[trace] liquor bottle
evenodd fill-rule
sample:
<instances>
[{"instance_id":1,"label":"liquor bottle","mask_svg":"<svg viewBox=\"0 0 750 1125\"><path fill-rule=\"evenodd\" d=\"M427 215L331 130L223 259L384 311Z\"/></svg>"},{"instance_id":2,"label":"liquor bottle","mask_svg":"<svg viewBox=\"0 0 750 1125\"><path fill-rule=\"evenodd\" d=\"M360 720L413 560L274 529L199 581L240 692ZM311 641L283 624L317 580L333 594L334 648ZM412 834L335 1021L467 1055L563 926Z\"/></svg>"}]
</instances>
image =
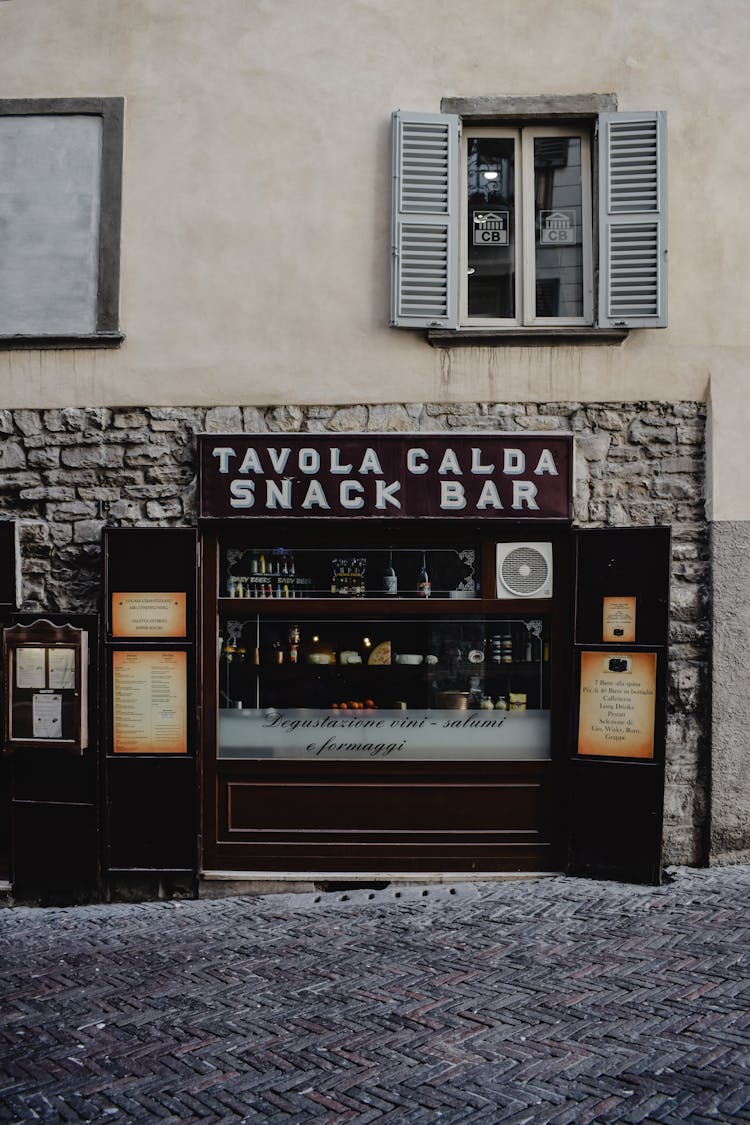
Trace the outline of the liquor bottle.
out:
<instances>
[{"instance_id":1,"label":"liquor bottle","mask_svg":"<svg viewBox=\"0 0 750 1125\"><path fill-rule=\"evenodd\" d=\"M423 552L422 566L417 583L417 596L423 598L429 598L431 594L431 583L426 568L426 558Z\"/></svg>"},{"instance_id":2,"label":"liquor bottle","mask_svg":"<svg viewBox=\"0 0 750 1125\"><path fill-rule=\"evenodd\" d=\"M389 561L384 571L383 584L383 589L385 594L391 596L396 596L398 591L397 575L393 567L392 556L392 550L389 554Z\"/></svg>"}]
</instances>

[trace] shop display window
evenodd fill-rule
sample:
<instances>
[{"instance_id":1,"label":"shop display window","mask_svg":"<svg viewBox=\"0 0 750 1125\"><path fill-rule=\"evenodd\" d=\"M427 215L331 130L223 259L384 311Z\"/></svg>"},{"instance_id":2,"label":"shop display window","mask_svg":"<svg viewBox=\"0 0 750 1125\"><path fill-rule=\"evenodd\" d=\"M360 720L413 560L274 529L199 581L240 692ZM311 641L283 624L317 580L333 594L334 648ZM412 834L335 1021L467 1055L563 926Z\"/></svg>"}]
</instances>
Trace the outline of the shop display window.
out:
<instances>
[{"instance_id":1,"label":"shop display window","mask_svg":"<svg viewBox=\"0 0 750 1125\"><path fill-rule=\"evenodd\" d=\"M546 760L550 758L549 633L547 616L456 614L385 615L337 614L299 617L278 613L233 617L230 606L220 617L217 651L219 699L218 755L220 759L388 760L441 759L464 760Z\"/></svg>"}]
</instances>

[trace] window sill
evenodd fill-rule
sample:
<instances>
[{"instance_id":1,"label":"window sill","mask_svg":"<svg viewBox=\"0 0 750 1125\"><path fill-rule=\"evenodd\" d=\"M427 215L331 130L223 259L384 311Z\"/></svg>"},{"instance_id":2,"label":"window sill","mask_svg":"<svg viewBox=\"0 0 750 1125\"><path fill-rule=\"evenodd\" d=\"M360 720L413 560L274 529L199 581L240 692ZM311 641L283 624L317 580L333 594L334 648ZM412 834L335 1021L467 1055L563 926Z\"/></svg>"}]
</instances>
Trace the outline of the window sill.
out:
<instances>
[{"instance_id":1,"label":"window sill","mask_svg":"<svg viewBox=\"0 0 750 1125\"><path fill-rule=\"evenodd\" d=\"M23 349L77 349L100 348L118 348L125 338L124 333L116 332L75 335L30 335L0 336L0 351Z\"/></svg>"},{"instance_id":2,"label":"window sill","mask_svg":"<svg viewBox=\"0 0 750 1125\"><path fill-rule=\"evenodd\" d=\"M583 327L497 328L462 328L457 330L437 329L427 329L426 339L431 346L443 348L462 347L494 347L517 346L535 347L563 344L594 345L619 345L628 337L629 329L611 328L600 329L588 326Z\"/></svg>"}]
</instances>

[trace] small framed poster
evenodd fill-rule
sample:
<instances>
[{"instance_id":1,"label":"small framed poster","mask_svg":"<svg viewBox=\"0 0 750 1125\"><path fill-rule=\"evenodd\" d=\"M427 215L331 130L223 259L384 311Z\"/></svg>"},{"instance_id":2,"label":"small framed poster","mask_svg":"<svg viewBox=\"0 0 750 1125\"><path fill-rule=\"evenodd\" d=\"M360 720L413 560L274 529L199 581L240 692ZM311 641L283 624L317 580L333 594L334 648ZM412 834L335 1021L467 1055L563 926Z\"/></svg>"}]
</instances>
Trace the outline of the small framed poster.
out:
<instances>
[{"instance_id":1,"label":"small framed poster","mask_svg":"<svg viewBox=\"0 0 750 1125\"><path fill-rule=\"evenodd\" d=\"M622 643L633 644L636 640L636 596L604 596L603 601L603 624L602 639L603 643Z\"/></svg>"},{"instance_id":2,"label":"small framed poster","mask_svg":"<svg viewBox=\"0 0 750 1125\"><path fill-rule=\"evenodd\" d=\"M134 639L169 638L184 638L186 634L186 592L116 592L111 595L112 637Z\"/></svg>"},{"instance_id":3,"label":"small framed poster","mask_svg":"<svg viewBox=\"0 0 750 1125\"><path fill-rule=\"evenodd\" d=\"M657 678L657 653L582 651L580 655L580 702L578 744L578 755L650 759L654 757Z\"/></svg>"},{"instance_id":4,"label":"small framed poster","mask_svg":"<svg viewBox=\"0 0 750 1125\"><path fill-rule=\"evenodd\" d=\"M113 753L166 754L186 754L188 750L187 715L187 653L183 651L139 651L131 650L116 650L112 655Z\"/></svg>"}]
</instances>

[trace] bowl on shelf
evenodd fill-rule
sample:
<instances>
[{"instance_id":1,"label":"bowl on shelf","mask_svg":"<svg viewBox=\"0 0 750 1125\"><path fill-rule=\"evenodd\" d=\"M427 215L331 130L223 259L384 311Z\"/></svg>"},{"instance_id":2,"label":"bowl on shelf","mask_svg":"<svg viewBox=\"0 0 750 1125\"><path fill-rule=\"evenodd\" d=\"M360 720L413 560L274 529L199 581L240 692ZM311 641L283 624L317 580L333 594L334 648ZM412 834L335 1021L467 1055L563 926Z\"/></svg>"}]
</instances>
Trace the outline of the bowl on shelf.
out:
<instances>
[{"instance_id":1,"label":"bowl on shelf","mask_svg":"<svg viewBox=\"0 0 750 1125\"><path fill-rule=\"evenodd\" d=\"M394 657L395 663L403 665L420 665L423 661L423 656L418 654L398 654Z\"/></svg>"},{"instance_id":2,"label":"bowl on shelf","mask_svg":"<svg viewBox=\"0 0 750 1125\"><path fill-rule=\"evenodd\" d=\"M443 709L468 709L470 692L466 691L447 690L436 692L437 707Z\"/></svg>"},{"instance_id":3,"label":"bowl on shelf","mask_svg":"<svg viewBox=\"0 0 750 1125\"><path fill-rule=\"evenodd\" d=\"M329 665L335 663L335 658L333 653L321 652L316 653L310 653L307 657L307 663L317 665Z\"/></svg>"}]
</instances>

